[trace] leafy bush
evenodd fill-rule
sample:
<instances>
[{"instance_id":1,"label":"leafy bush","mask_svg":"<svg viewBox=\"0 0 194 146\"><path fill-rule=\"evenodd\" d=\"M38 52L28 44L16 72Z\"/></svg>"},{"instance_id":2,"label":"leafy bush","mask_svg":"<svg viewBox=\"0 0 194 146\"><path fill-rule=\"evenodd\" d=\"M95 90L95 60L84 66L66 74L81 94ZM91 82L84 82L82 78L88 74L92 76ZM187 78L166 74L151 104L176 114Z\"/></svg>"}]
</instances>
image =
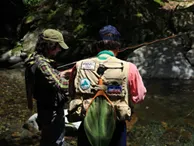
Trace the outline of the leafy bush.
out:
<instances>
[{"instance_id":1,"label":"leafy bush","mask_svg":"<svg viewBox=\"0 0 194 146\"><path fill-rule=\"evenodd\" d=\"M28 6L35 6L37 5L42 1L44 0L23 0L23 3Z\"/></svg>"}]
</instances>

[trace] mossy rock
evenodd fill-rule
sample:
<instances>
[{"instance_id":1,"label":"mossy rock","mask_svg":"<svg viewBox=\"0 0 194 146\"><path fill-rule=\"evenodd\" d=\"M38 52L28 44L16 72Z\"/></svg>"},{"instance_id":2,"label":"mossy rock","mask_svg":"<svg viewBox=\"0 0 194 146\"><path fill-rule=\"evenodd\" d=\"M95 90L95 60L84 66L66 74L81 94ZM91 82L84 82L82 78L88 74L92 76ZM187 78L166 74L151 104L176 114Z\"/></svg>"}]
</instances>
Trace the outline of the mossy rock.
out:
<instances>
[{"instance_id":1,"label":"mossy rock","mask_svg":"<svg viewBox=\"0 0 194 146\"><path fill-rule=\"evenodd\" d=\"M17 46L13 49L11 51L11 56L17 55L20 54L23 49L24 48L20 45Z\"/></svg>"}]
</instances>

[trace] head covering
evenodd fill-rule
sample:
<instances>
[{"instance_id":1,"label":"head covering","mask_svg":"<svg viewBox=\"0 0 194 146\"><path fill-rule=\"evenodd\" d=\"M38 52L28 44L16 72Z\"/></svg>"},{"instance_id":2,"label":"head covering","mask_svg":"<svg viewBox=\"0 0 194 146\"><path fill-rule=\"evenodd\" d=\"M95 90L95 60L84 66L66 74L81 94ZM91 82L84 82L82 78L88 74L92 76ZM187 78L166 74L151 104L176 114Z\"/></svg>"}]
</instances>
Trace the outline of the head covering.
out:
<instances>
[{"instance_id":1,"label":"head covering","mask_svg":"<svg viewBox=\"0 0 194 146\"><path fill-rule=\"evenodd\" d=\"M41 37L45 40L48 40L52 42L58 42L60 46L64 49L68 49L69 48L64 41L62 33L61 33L58 31L54 29L47 29L43 31L43 37Z\"/></svg>"},{"instance_id":2,"label":"head covering","mask_svg":"<svg viewBox=\"0 0 194 146\"><path fill-rule=\"evenodd\" d=\"M119 41L121 35L120 34L117 30L116 27L115 27L111 25L106 25L108 26L104 26L104 27L100 29L99 33L102 40L108 40Z\"/></svg>"}]
</instances>

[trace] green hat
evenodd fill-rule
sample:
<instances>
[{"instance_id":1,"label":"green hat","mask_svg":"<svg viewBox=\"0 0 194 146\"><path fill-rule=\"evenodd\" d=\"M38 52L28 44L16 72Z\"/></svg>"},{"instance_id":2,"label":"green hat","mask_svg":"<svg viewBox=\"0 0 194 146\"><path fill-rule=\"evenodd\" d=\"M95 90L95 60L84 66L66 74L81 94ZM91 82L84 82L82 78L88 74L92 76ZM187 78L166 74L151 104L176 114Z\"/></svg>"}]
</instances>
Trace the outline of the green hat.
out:
<instances>
[{"instance_id":1,"label":"green hat","mask_svg":"<svg viewBox=\"0 0 194 146\"><path fill-rule=\"evenodd\" d=\"M44 40L48 40L54 42L58 42L60 46L64 49L68 49L69 48L64 41L62 33L61 33L58 31L54 29L47 29L43 31L43 38Z\"/></svg>"}]
</instances>

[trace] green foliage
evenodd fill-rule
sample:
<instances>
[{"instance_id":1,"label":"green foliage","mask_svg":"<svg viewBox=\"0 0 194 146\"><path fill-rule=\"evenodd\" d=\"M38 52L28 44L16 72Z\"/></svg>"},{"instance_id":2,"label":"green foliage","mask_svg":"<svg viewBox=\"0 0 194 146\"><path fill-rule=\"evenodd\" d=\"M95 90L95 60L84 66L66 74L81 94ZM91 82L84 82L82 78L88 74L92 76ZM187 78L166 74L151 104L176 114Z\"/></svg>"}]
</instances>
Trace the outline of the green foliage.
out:
<instances>
[{"instance_id":1,"label":"green foliage","mask_svg":"<svg viewBox=\"0 0 194 146\"><path fill-rule=\"evenodd\" d=\"M44 0L23 0L23 3L28 6L33 6L37 5Z\"/></svg>"},{"instance_id":2,"label":"green foliage","mask_svg":"<svg viewBox=\"0 0 194 146\"><path fill-rule=\"evenodd\" d=\"M49 14L48 13L47 21L49 21L55 16L57 11L55 11L51 10Z\"/></svg>"},{"instance_id":3,"label":"green foliage","mask_svg":"<svg viewBox=\"0 0 194 146\"><path fill-rule=\"evenodd\" d=\"M164 4L163 0L155 0L153 1L161 5L162 7Z\"/></svg>"},{"instance_id":4,"label":"green foliage","mask_svg":"<svg viewBox=\"0 0 194 146\"><path fill-rule=\"evenodd\" d=\"M74 29L74 33L77 33L83 30L84 28L84 24L80 24Z\"/></svg>"},{"instance_id":5,"label":"green foliage","mask_svg":"<svg viewBox=\"0 0 194 146\"><path fill-rule=\"evenodd\" d=\"M74 18L79 18L84 15L84 11L82 9L79 9L75 10L74 14Z\"/></svg>"},{"instance_id":6,"label":"green foliage","mask_svg":"<svg viewBox=\"0 0 194 146\"><path fill-rule=\"evenodd\" d=\"M139 12L135 15L138 17L143 17L143 14Z\"/></svg>"},{"instance_id":7,"label":"green foliage","mask_svg":"<svg viewBox=\"0 0 194 146\"><path fill-rule=\"evenodd\" d=\"M30 15L28 16L27 17L25 23L26 24L28 24L32 22L33 20L34 22L35 16L31 15Z\"/></svg>"}]
</instances>

